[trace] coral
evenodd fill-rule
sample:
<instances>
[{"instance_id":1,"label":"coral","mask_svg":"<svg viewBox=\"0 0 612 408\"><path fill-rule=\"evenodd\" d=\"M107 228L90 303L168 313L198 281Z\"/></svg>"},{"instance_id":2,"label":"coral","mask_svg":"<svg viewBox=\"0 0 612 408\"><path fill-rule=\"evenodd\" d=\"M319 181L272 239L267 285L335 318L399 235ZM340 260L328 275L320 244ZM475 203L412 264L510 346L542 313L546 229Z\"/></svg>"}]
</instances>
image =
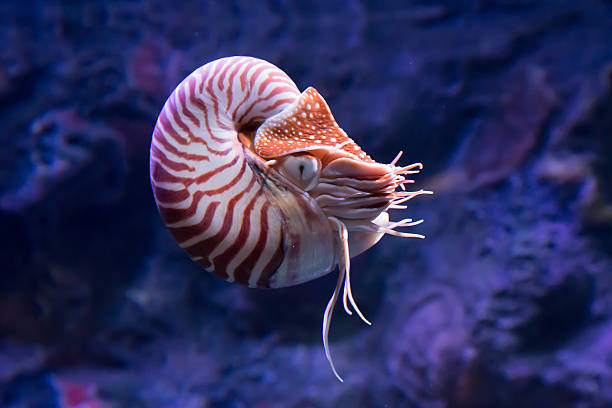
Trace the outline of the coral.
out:
<instances>
[{"instance_id":1,"label":"coral","mask_svg":"<svg viewBox=\"0 0 612 408\"><path fill-rule=\"evenodd\" d=\"M20 211L36 203L54 200L65 201L76 201L80 203L112 201L122 190L125 174L125 161L122 148L115 132L111 129L102 125L93 124L78 117L73 109L50 111L35 119L31 124L28 139L17 141L19 151L27 154L27 163L21 165L29 167L28 171L21 170L21 174L6 183L13 186L0 196L0 208L9 211ZM57 197L63 195L67 197Z\"/></svg>"}]
</instances>

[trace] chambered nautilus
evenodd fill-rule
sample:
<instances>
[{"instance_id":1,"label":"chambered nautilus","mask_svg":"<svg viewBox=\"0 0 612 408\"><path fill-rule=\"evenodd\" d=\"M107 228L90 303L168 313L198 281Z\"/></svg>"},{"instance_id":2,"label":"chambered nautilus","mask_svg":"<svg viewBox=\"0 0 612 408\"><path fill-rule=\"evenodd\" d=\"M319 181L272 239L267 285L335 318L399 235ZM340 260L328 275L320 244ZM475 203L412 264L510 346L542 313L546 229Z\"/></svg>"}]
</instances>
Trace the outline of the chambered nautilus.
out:
<instances>
[{"instance_id":1,"label":"chambered nautilus","mask_svg":"<svg viewBox=\"0 0 612 408\"><path fill-rule=\"evenodd\" d=\"M333 309L342 288L344 310L352 315L351 308L369 325L353 298L350 282L350 258L375 245L384 234L423 238L420 234L399 232L396 228L412 226L422 222L405 219L395 222L389 222L388 209L405 209L402 202L431 191L405 191L404 184L413 182L405 176L417 173L423 166L418 163L403 167L395 166L401 153L389 164L378 163L363 151L337 124L322 96L311 86L301 94L291 79L277 67L260 59L239 56L217 59L197 69L180 83L167 100L158 118L153 134L150 155L150 177L155 198L163 220L178 243L192 259L208 271L227 281L262 288L277 288L295 285L321 277L339 266L338 282L324 313L322 333L325 354L335 375L341 380L333 364L328 343L328 335Z\"/></svg>"}]
</instances>

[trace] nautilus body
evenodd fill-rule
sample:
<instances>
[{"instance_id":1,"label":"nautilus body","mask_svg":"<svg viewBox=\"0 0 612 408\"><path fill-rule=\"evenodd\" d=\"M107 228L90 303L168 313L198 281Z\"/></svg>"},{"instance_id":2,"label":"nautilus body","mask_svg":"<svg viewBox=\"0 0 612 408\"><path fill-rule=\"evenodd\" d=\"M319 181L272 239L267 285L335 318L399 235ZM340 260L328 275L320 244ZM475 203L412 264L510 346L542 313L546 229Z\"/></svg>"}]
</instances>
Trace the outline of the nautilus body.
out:
<instances>
[{"instance_id":1,"label":"nautilus body","mask_svg":"<svg viewBox=\"0 0 612 408\"><path fill-rule=\"evenodd\" d=\"M409 219L390 222L387 210L404 209L403 202L430 191L405 191L404 184L412 182L405 176L418 173L422 166L418 163L403 167L396 166L399 156L389 164L376 163L336 123L326 102L313 87L301 92L285 73L268 62L250 57L229 57L216 60L197 69L179 84L169 97L158 118L153 135L150 154L150 177L155 198L163 220L178 243L192 259L208 271L227 281L262 288L277 288L295 285L318 278L339 266L338 282L324 313L322 334L325 353L335 375L341 379L333 365L328 343L328 332L333 309L342 288L344 309L352 315L351 307L369 325L353 298L350 283L350 258L375 245L384 233L404 237L424 238L422 235L397 231L401 227L408 227L420 223Z\"/></svg>"}]
</instances>

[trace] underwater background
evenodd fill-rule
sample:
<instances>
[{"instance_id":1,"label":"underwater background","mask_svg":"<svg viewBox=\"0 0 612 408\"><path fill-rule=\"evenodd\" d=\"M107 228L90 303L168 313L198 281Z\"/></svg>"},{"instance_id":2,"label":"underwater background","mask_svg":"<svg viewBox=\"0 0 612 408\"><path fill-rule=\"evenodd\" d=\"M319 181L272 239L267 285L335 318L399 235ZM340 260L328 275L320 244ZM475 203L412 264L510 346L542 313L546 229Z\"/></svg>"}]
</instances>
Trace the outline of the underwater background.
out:
<instances>
[{"instance_id":1,"label":"underwater background","mask_svg":"<svg viewBox=\"0 0 612 408\"><path fill-rule=\"evenodd\" d=\"M4 1L0 10L0 407L253 407L260 408L373 407L480 408L552 407L583 408L612 406L612 4L609 0L303 1ZM338 383L329 368L320 339L322 313L335 284L336 273L292 289L254 290L222 281L195 265L172 239L156 209L147 172L151 132L166 97L185 76L204 63L228 55L248 55L268 60L286 72L302 90L313 85L326 99L340 126L378 162L389 162L403 149L402 164L424 163L416 185L437 193L412 200L402 215L426 221L412 230L428 237L424 240L384 237L379 244L353 260L353 292L372 327L337 308L330 335L335 364L346 382Z\"/></svg>"}]
</instances>

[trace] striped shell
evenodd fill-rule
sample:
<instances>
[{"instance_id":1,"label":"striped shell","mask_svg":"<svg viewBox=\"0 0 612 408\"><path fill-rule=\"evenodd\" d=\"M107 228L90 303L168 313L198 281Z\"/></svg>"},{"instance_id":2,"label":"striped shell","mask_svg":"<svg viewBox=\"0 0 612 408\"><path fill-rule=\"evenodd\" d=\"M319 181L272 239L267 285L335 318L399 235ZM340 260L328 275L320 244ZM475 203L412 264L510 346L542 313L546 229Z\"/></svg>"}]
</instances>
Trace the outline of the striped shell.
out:
<instances>
[{"instance_id":1,"label":"striped shell","mask_svg":"<svg viewBox=\"0 0 612 408\"><path fill-rule=\"evenodd\" d=\"M337 125L326 102L313 87L301 93L285 73L268 62L250 57L228 57L211 62L197 69L178 85L166 102L158 118L153 134L150 156L150 174L153 191L162 218L179 245L202 267L225 280L254 287L275 288L299 284L327 274L339 265L339 280L324 314L323 339L326 355L336 376L340 379L332 363L327 340L332 311L342 286L344 309L351 315L348 302L366 323L350 292L350 258L375 244L384 233L408 237L423 237L399 231L394 228L418 224L409 219L390 224L386 210L404 208L401 203L418 195L432 193L424 190L409 192L395 190L409 182L403 175L417 173L421 167L419 163L405 167L395 167L398 158L389 164L381 164L374 161Z\"/></svg>"}]
</instances>

